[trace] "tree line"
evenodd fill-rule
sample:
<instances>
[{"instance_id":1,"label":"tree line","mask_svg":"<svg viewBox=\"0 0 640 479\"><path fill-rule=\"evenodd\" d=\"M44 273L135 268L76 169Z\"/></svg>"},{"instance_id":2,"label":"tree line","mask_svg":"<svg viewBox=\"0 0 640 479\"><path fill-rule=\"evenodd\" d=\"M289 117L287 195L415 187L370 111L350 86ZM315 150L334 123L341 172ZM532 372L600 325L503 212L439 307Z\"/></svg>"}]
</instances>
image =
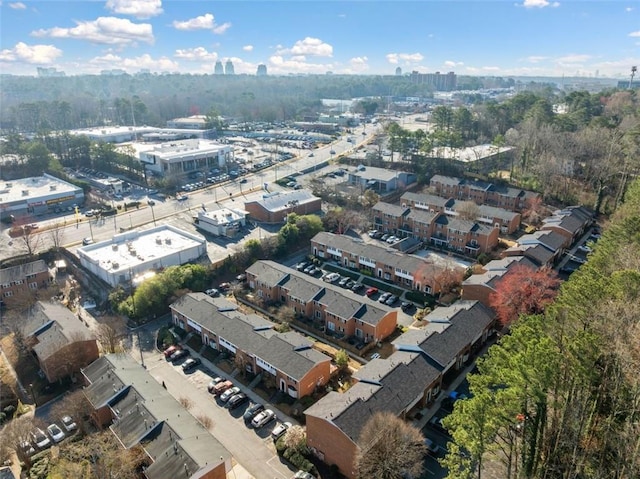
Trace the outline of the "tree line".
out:
<instances>
[{"instance_id":1,"label":"tree line","mask_svg":"<svg viewBox=\"0 0 640 479\"><path fill-rule=\"evenodd\" d=\"M450 479L481 478L487 462L501 463L505 478L634 478L640 475L640 323L637 313L640 309L640 180L630 186L624 201L586 263L561 286L555 301L538 310L512 311L511 322L511 332L490 349L486 356L478 360L478 373L469 375L471 398L456 402L453 412L444 422L452 437L444 464L448 469Z\"/></svg>"}]
</instances>

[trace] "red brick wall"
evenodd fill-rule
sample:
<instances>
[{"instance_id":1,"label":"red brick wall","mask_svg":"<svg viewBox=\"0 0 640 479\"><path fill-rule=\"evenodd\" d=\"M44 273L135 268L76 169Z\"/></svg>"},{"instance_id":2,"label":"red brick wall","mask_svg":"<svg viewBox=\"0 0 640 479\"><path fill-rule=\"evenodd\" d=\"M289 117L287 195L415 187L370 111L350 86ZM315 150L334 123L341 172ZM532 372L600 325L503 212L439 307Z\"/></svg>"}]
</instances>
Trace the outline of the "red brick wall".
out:
<instances>
[{"instance_id":1,"label":"red brick wall","mask_svg":"<svg viewBox=\"0 0 640 479\"><path fill-rule=\"evenodd\" d=\"M307 443L310 448L314 448L317 452L322 454L324 462L330 465L335 464L343 475L350 479L355 479L356 475L355 470L353 465L357 449L356 445L335 426L329 422L322 419L311 416L306 416L307 439Z\"/></svg>"}]
</instances>

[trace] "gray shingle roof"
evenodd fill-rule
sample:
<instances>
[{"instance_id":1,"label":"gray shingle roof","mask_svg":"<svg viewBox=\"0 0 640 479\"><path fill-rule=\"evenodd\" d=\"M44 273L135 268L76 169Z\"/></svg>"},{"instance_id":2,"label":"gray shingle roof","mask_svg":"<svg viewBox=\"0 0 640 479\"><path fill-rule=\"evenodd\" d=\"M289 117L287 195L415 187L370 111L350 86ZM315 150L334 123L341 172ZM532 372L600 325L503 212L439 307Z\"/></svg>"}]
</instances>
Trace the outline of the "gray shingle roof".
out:
<instances>
[{"instance_id":1,"label":"gray shingle roof","mask_svg":"<svg viewBox=\"0 0 640 479\"><path fill-rule=\"evenodd\" d=\"M440 213L436 212L432 213L425 210L413 209L407 216L407 218L419 223L426 225L430 225L434 220Z\"/></svg>"},{"instance_id":2,"label":"gray shingle roof","mask_svg":"<svg viewBox=\"0 0 640 479\"><path fill-rule=\"evenodd\" d=\"M246 272L259 277L261 282L271 287L273 287L281 283L289 275L289 271L283 271L270 266L263 261L257 261L248 268L247 268Z\"/></svg>"},{"instance_id":3,"label":"gray shingle roof","mask_svg":"<svg viewBox=\"0 0 640 479\"><path fill-rule=\"evenodd\" d=\"M398 205L388 203L380 201L372 207L372 211L379 212L382 214L390 215L392 217L399 217L404 216L409 213L409 208Z\"/></svg>"},{"instance_id":4,"label":"gray shingle roof","mask_svg":"<svg viewBox=\"0 0 640 479\"><path fill-rule=\"evenodd\" d=\"M479 214L486 217L503 219L504 220L511 221L520 215L518 213L506 210L502 208L495 207L486 205L479 205Z\"/></svg>"},{"instance_id":5,"label":"gray shingle roof","mask_svg":"<svg viewBox=\"0 0 640 479\"><path fill-rule=\"evenodd\" d=\"M463 182L464 181L459 178L440 175L434 175L430 180L430 182L440 182L438 183L454 186L462 184Z\"/></svg>"},{"instance_id":6,"label":"gray shingle roof","mask_svg":"<svg viewBox=\"0 0 640 479\"><path fill-rule=\"evenodd\" d=\"M403 203L407 203L428 205L432 205L436 206L440 208L450 207L456 201L451 198L442 197L435 195L423 193L406 192L402 195L401 200Z\"/></svg>"},{"instance_id":7,"label":"gray shingle roof","mask_svg":"<svg viewBox=\"0 0 640 479\"><path fill-rule=\"evenodd\" d=\"M277 195L247 203L256 203L263 207L266 211L277 212L289 208L290 203L293 201L300 205L313 202L320 199L307 190L301 189L282 193Z\"/></svg>"},{"instance_id":8,"label":"gray shingle roof","mask_svg":"<svg viewBox=\"0 0 640 479\"><path fill-rule=\"evenodd\" d=\"M102 407L107 400L111 399L108 404L119 417L114 423L111 428L125 446L130 447L140 443L155 462L146 470L146 475L151 479L170 477L174 479L187 479L199 471L205 470L213 465L230 458L229 452L150 375L147 371L127 354L112 354L99 358L82 371L90 383L83 391L94 407Z\"/></svg>"},{"instance_id":9,"label":"gray shingle roof","mask_svg":"<svg viewBox=\"0 0 640 479\"><path fill-rule=\"evenodd\" d=\"M44 260L38 260L33 262L1 269L0 270L0 284L8 284L13 281L24 280L27 275L35 274L47 271L49 270Z\"/></svg>"},{"instance_id":10,"label":"gray shingle roof","mask_svg":"<svg viewBox=\"0 0 640 479\"><path fill-rule=\"evenodd\" d=\"M295 344L289 339L281 339L279 334L272 330L256 330L253 325L246 321L245 316L237 312L234 317L229 317L220 313L208 296L202 293L189 293L171 305L174 310L231 343L241 350L258 357L289 376L297 380L301 379L317 364L331 359L327 356L311 348L311 343L307 341L301 336L300 343Z\"/></svg>"}]
</instances>

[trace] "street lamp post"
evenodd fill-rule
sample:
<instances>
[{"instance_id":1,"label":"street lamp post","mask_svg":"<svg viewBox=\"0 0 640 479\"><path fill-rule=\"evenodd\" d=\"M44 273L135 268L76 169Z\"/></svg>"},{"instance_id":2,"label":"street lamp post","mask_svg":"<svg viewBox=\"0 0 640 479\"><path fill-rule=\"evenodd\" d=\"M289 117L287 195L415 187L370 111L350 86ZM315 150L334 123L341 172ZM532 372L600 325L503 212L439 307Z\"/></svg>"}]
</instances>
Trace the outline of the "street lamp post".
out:
<instances>
[{"instance_id":1,"label":"street lamp post","mask_svg":"<svg viewBox=\"0 0 640 479\"><path fill-rule=\"evenodd\" d=\"M152 215L154 226L157 226L156 221L155 215L154 213L154 209L153 205L149 202L149 205L151 209Z\"/></svg>"}]
</instances>

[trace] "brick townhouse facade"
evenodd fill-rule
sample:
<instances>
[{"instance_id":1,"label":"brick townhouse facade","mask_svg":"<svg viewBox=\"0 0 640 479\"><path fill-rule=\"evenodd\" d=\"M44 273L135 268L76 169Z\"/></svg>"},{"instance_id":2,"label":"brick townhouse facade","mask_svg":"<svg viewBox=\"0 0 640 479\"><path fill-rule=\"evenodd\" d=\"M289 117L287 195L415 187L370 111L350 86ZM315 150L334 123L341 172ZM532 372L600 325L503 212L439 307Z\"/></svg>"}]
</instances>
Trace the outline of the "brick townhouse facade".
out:
<instances>
[{"instance_id":1,"label":"brick townhouse facade","mask_svg":"<svg viewBox=\"0 0 640 479\"><path fill-rule=\"evenodd\" d=\"M47 288L53 280L53 278L44 260L37 260L37 261L2 269L0 269L0 304L5 304L9 306L18 302L26 294L36 294L39 289Z\"/></svg>"}]
</instances>

